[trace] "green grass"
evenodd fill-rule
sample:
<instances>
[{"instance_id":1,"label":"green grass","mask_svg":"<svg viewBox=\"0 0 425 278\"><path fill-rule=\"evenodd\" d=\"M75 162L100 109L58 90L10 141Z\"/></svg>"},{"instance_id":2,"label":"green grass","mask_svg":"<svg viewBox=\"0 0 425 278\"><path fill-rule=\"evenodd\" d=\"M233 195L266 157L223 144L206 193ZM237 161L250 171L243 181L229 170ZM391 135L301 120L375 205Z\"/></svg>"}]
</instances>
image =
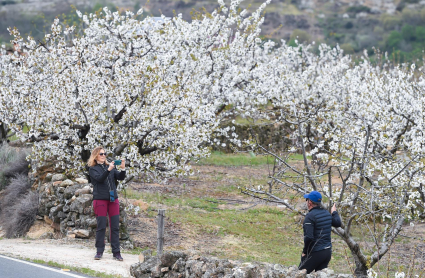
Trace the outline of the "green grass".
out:
<instances>
[{"instance_id":1,"label":"green grass","mask_svg":"<svg viewBox=\"0 0 425 278\"><path fill-rule=\"evenodd\" d=\"M223 238L223 245L218 248L217 253L230 259L240 259L248 261L263 261L288 265L298 264L300 254L302 235L297 232L300 228L292 224L291 215L279 209L267 207L251 209L244 211L227 209L210 211L206 210L193 210L192 208L172 209L167 211L168 217L174 222L187 223L199 233L204 233Z\"/></svg>"},{"instance_id":2,"label":"green grass","mask_svg":"<svg viewBox=\"0 0 425 278\"><path fill-rule=\"evenodd\" d=\"M117 274L111 275L96 271L93 270L88 268L78 267L69 266L58 263L51 261L45 262L47 261L37 259L33 259L21 258L22 259L31 262L39 264L45 265L62 269L68 269L71 271L77 272L83 274L95 277L106 278L110 278L123 277L120 275L115 275Z\"/></svg>"},{"instance_id":3,"label":"green grass","mask_svg":"<svg viewBox=\"0 0 425 278\"><path fill-rule=\"evenodd\" d=\"M248 261L263 261L288 265L298 264L299 255L302 245L302 228L297 226L292 219L293 215L279 208L267 207L252 208L247 210L233 209L221 209L220 205L226 202L213 198L204 198L183 196L179 197L173 197L162 194L154 194L138 192L131 190L127 190L128 197L142 200L150 204L149 216L154 217L157 213L155 206L167 207L167 217L173 222L188 224L198 234L208 234L222 238L224 243L216 248L216 255L232 259L240 259Z\"/></svg>"},{"instance_id":4,"label":"green grass","mask_svg":"<svg viewBox=\"0 0 425 278\"><path fill-rule=\"evenodd\" d=\"M150 248L144 248L136 247L130 250L124 249L120 252L122 253L127 254L137 255Z\"/></svg>"}]
</instances>

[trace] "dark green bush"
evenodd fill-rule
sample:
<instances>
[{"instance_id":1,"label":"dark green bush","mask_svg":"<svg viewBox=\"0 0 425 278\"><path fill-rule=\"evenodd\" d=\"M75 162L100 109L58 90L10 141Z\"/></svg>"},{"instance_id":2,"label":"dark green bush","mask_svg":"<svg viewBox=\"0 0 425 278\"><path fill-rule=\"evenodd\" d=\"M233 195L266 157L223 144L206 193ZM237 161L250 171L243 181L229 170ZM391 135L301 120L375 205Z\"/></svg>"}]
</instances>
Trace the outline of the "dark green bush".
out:
<instances>
[{"instance_id":1,"label":"dark green bush","mask_svg":"<svg viewBox=\"0 0 425 278\"><path fill-rule=\"evenodd\" d=\"M421 26L417 26L415 32L416 40L421 41L425 41L425 27Z\"/></svg>"},{"instance_id":2,"label":"dark green bush","mask_svg":"<svg viewBox=\"0 0 425 278\"><path fill-rule=\"evenodd\" d=\"M386 47L388 51L393 51L394 49L398 49L403 38L400 32L394 31L392 31L386 42Z\"/></svg>"},{"instance_id":3,"label":"dark green bush","mask_svg":"<svg viewBox=\"0 0 425 278\"><path fill-rule=\"evenodd\" d=\"M414 26L407 24L403 26L401 32L403 39L407 41L414 41L416 38L416 31Z\"/></svg>"},{"instance_id":4,"label":"dark green bush","mask_svg":"<svg viewBox=\"0 0 425 278\"><path fill-rule=\"evenodd\" d=\"M361 5L359 6L352 6L348 8L347 8L346 12L351 13L357 13L364 12L368 13L370 12L370 8L366 6Z\"/></svg>"}]
</instances>

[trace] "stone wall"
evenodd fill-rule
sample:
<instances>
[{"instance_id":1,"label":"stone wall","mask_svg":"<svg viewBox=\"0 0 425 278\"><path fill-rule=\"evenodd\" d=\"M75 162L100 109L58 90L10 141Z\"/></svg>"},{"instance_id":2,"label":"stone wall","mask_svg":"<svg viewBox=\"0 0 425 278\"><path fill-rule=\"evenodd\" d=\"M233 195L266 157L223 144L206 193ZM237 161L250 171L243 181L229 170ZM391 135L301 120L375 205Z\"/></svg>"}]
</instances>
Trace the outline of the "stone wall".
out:
<instances>
[{"instance_id":1,"label":"stone wall","mask_svg":"<svg viewBox=\"0 0 425 278\"><path fill-rule=\"evenodd\" d=\"M132 265L130 271L131 275L137 278L146 278L150 277L157 278L208 278L212 277L219 278L311 278L315 277L320 278L351 278L354 276L347 274L334 274L333 270L327 269L307 275L305 270L301 271L295 266L288 267L277 264L259 263L243 263L209 257L204 257L197 255L188 255L187 253L175 251L165 253L160 257L151 256L145 252L144 256L141 255L143 262Z\"/></svg>"},{"instance_id":2,"label":"stone wall","mask_svg":"<svg viewBox=\"0 0 425 278\"><path fill-rule=\"evenodd\" d=\"M93 195L92 196L93 189L86 179L80 178L73 180L68 179L64 174L54 174L48 173L37 189L39 193L39 206L38 217L44 220L56 230L67 236L71 237L88 238L94 236L97 223L92 207ZM126 230L126 215L122 201L120 204L120 239L125 240L129 238Z\"/></svg>"}]
</instances>

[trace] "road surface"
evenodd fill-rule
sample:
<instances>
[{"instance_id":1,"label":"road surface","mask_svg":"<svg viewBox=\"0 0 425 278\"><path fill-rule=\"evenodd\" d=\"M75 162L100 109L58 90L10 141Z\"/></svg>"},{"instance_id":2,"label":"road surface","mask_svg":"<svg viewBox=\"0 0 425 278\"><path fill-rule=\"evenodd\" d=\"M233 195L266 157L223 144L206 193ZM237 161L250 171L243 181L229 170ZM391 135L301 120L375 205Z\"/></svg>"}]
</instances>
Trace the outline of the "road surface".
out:
<instances>
[{"instance_id":1,"label":"road surface","mask_svg":"<svg viewBox=\"0 0 425 278\"><path fill-rule=\"evenodd\" d=\"M66 271L59 269L46 266L25 261L13 258L0 255L0 277L5 278L63 278L68 278L72 277L77 278L84 278L91 277L84 275Z\"/></svg>"}]
</instances>

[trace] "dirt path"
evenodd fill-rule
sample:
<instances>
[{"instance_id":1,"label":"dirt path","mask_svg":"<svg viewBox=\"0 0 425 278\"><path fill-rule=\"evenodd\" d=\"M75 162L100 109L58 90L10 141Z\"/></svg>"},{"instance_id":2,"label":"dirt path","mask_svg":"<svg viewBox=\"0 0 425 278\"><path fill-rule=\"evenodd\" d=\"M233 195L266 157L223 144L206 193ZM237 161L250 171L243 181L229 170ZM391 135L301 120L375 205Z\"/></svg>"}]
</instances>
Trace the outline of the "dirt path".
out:
<instances>
[{"instance_id":1,"label":"dirt path","mask_svg":"<svg viewBox=\"0 0 425 278\"><path fill-rule=\"evenodd\" d=\"M14 239L2 239L0 242L0 254L17 258L36 260L42 260L46 262L50 261L72 267L85 268L119 277L130 277L130 266L138 261L138 255L122 254L124 261L119 262L112 259L112 255L110 251L110 247L107 247L102 260L96 261L93 258L95 251L93 242L72 240L72 242L66 239L62 240L36 240Z\"/></svg>"}]
</instances>

